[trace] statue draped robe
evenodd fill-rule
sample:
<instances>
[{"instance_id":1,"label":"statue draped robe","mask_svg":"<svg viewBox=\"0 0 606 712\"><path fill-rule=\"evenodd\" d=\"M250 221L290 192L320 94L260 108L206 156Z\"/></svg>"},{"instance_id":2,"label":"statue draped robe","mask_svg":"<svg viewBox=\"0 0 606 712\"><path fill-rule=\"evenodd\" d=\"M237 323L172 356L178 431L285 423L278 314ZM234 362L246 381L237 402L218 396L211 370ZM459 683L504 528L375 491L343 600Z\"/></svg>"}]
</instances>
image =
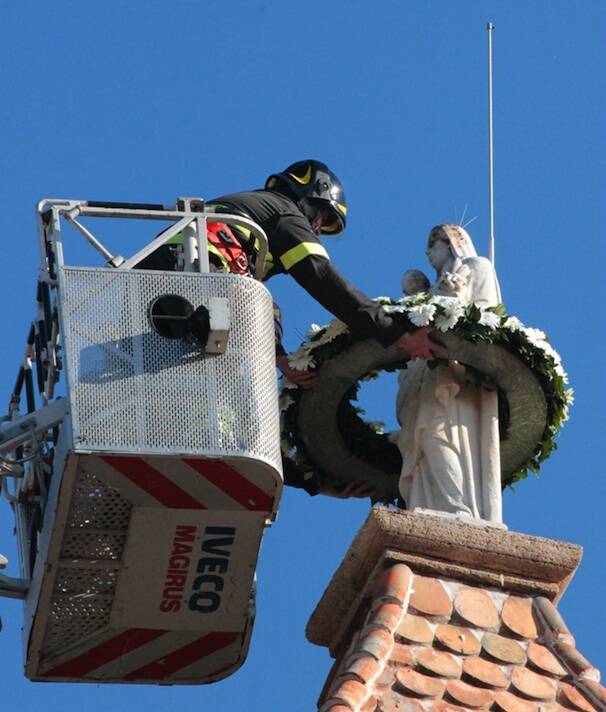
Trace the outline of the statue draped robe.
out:
<instances>
[{"instance_id":1,"label":"statue draped robe","mask_svg":"<svg viewBox=\"0 0 606 712\"><path fill-rule=\"evenodd\" d=\"M416 360L400 373L397 412L401 427L397 442L403 460L399 488L409 510L419 507L501 522L502 518L498 409L497 393L466 382L464 366L455 362L429 370L425 361ZM484 307L496 306L500 301L499 285L492 264L485 258L473 256L462 259L456 257L449 272L440 275L433 292L449 296L456 296L466 304L474 303Z\"/></svg>"}]
</instances>

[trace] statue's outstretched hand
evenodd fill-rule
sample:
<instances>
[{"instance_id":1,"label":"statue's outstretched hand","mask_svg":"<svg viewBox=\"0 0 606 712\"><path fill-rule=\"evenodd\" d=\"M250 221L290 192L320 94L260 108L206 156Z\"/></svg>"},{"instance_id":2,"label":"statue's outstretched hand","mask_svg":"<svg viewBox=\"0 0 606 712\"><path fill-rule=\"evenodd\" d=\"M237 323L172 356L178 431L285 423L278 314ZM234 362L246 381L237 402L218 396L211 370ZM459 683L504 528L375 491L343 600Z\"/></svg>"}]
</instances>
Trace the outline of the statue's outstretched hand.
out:
<instances>
[{"instance_id":1,"label":"statue's outstretched hand","mask_svg":"<svg viewBox=\"0 0 606 712\"><path fill-rule=\"evenodd\" d=\"M317 372L294 370L289 364L287 354L280 354L276 356L276 365L284 376L292 383L305 389L309 389L313 387L318 376Z\"/></svg>"},{"instance_id":2,"label":"statue's outstretched hand","mask_svg":"<svg viewBox=\"0 0 606 712\"><path fill-rule=\"evenodd\" d=\"M413 332L405 332L393 345L407 352L412 360L419 358L430 360L437 357L445 357L447 353L443 346L431 339L429 335L434 329L430 326L420 328Z\"/></svg>"}]
</instances>

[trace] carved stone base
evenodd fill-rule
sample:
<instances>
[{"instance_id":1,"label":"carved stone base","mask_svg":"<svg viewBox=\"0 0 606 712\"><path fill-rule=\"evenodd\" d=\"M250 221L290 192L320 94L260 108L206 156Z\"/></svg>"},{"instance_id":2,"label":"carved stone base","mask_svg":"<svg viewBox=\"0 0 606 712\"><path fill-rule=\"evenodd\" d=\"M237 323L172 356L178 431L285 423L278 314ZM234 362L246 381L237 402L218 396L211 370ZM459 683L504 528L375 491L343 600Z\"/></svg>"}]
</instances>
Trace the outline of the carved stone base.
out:
<instances>
[{"instance_id":1,"label":"carved stone base","mask_svg":"<svg viewBox=\"0 0 606 712\"><path fill-rule=\"evenodd\" d=\"M384 570L395 563L404 563L415 573L449 579L523 595L543 596L556 603L562 595L581 560L582 548L576 545L499 529L488 523L477 520L465 522L460 518L374 507L351 545L308 623L306 633L310 642L329 647L334 654L347 635L375 582Z\"/></svg>"}]
</instances>

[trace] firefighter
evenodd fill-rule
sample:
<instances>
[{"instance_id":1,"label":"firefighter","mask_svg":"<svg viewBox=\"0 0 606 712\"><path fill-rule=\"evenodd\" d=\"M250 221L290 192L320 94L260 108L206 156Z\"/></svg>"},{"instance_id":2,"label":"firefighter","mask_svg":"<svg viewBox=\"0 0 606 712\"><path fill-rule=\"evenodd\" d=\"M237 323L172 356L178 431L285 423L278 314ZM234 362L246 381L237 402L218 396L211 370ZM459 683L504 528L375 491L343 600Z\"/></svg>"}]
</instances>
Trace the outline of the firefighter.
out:
<instances>
[{"instance_id":1,"label":"firefighter","mask_svg":"<svg viewBox=\"0 0 606 712\"><path fill-rule=\"evenodd\" d=\"M284 171L270 175L263 189L236 193L217 198L207 203L207 210L242 215L251 219L264 230L268 238L269 253L265 261L263 276L264 282L277 274L289 274L318 302L347 325L354 332L365 337L375 337L383 346L396 345L405 350L413 357L431 358L430 349L436 345L428 338L428 329L416 330L403 316L396 321L379 305L354 288L332 265L328 253L320 241L319 235L335 235L343 231L346 225L347 209L344 190L340 180L325 164L315 160L305 160L291 164ZM289 380L302 387L311 387L316 377L313 372L295 370L290 367L287 354L278 340L276 356L278 368ZM244 230L233 227L232 232L245 249L250 259L254 260L253 246L249 244L249 234Z\"/></svg>"},{"instance_id":2,"label":"firefighter","mask_svg":"<svg viewBox=\"0 0 606 712\"><path fill-rule=\"evenodd\" d=\"M428 336L429 328L416 329L403 314L394 319L384 308L361 293L332 266L328 253L320 241L319 235L337 235L345 229L347 217L345 194L340 180L324 163L314 160L305 160L291 164L284 171L270 175L263 189L234 193L207 201L206 208L209 212L234 214L249 218L263 229L268 239L268 251L263 269L263 282L279 274L289 274L319 303L362 337L373 337L385 346L395 345L408 352L411 357L431 358L436 345ZM256 251L250 232L247 228L208 223L209 258L215 269L244 274L249 273L255 266ZM304 388L311 388L317 376L313 371L297 371L289 365L288 356L281 342L281 319L276 308L276 363L281 372L292 382ZM286 468L285 483L304 488L311 494L318 492L340 497L367 496L372 493L364 486L350 485L339 491L319 488L315 482L298 482ZM177 236L138 265L142 269L175 269L174 243L180 242L182 236Z\"/></svg>"},{"instance_id":3,"label":"firefighter","mask_svg":"<svg viewBox=\"0 0 606 712\"><path fill-rule=\"evenodd\" d=\"M242 215L251 219L264 230L268 238L269 253L266 258L263 273L264 282L277 274L289 274L318 302L346 324L352 331L365 337L375 337L383 346L395 345L407 351L411 357L431 358L435 343L428 338L429 328L417 329L404 317L395 320L379 305L354 288L332 265L328 254L318 235L336 235L344 230L348 216L344 190L338 178L325 164L315 160L306 160L294 163L281 172L270 175L263 189L226 195L207 202L207 210ZM304 488L310 494L321 493L342 498L371 496L373 491L365 485L350 484L339 490L323 487L312 481L299 481L289 469L285 460L285 482L292 486ZM317 375L311 371L297 371L289 366L287 353L278 337L276 348L277 367L290 381L304 388L312 387ZM250 233L241 227L221 232L228 241L234 237L243 247L249 261L254 261L254 245L250 245ZM210 257L220 261L229 256L224 247L221 255L211 249ZM281 335L281 323L278 315L276 333Z\"/></svg>"}]
</instances>

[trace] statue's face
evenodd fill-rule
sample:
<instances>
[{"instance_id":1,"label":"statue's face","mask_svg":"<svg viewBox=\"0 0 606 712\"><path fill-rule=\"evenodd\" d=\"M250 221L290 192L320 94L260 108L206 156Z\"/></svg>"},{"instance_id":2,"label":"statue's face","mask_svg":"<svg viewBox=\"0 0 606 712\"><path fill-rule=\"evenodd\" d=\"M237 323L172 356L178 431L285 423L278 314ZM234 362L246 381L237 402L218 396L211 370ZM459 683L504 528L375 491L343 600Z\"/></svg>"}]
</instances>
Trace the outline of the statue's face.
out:
<instances>
[{"instance_id":1,"label":"statue's face","mask_svg":"<svg viewBox=\"0 0 606 712\"><path fill-rule=\"evenodd\" d=\"M450 244L442 238L434 238L430 243L426 253L430 263L438 271L444 267L451 257Z\"/></svg>"}]
</instances>

